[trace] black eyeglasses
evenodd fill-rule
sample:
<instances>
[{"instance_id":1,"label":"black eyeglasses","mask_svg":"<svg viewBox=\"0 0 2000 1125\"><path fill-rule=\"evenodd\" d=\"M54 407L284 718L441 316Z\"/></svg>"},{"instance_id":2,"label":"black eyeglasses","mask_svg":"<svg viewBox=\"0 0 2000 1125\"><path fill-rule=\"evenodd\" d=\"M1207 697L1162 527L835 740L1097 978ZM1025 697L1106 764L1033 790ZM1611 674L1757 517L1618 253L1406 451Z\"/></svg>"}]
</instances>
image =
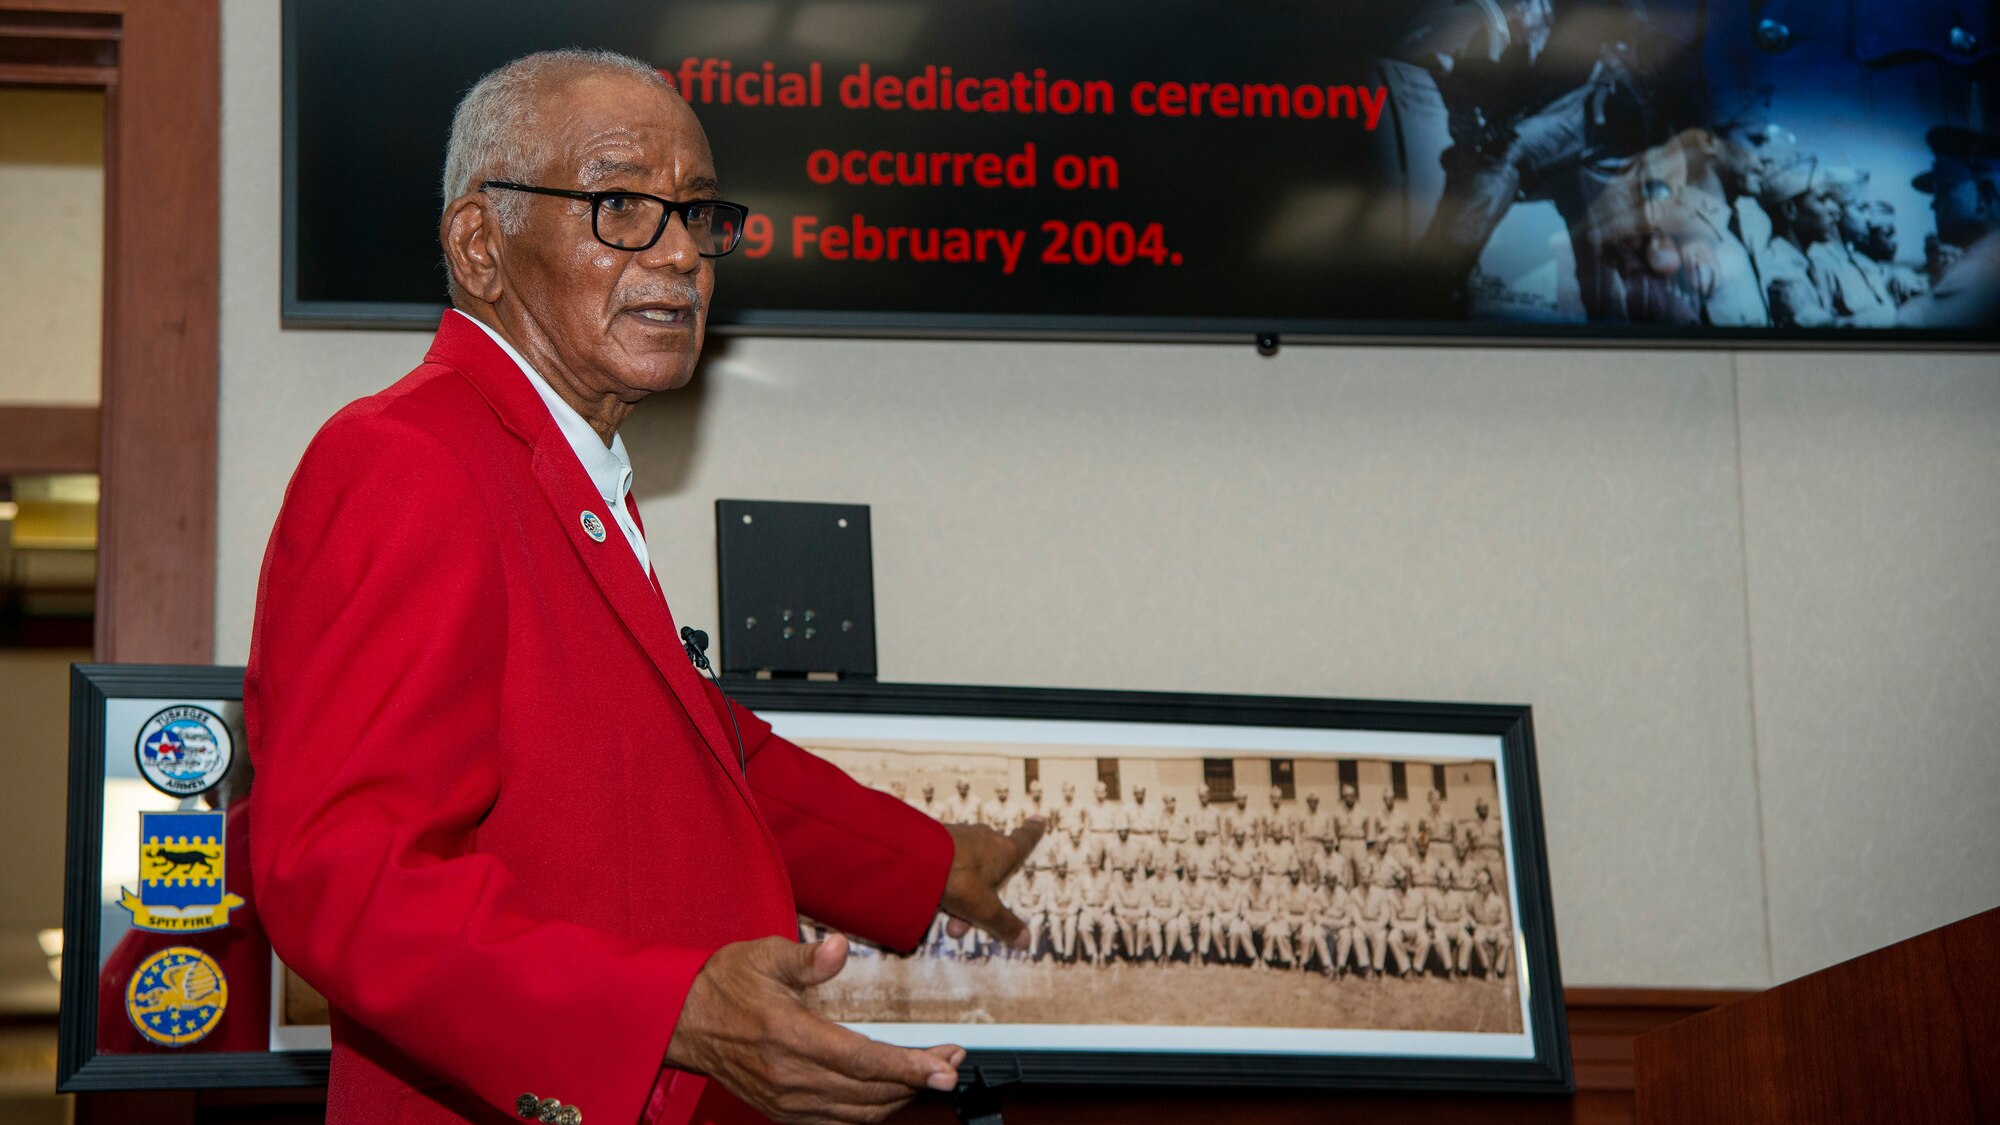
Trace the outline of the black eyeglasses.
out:
<instances>
[{"instance_id":1,"label":"black eyeglasses","mask_svg":"<svg viewBox=\"0 0 2000 1125\"><path fill-rule=\"evenodd\" d=\"M593 233L599 241L620 251L644 251L657 243L670 219L679 214L701 257L718 258L731 252L741 239L749 208L742 205L713 199L678 202L643 193L628 191L587 191L560 189L493 180L482 182L480 190L501 189L586 201L591 204Z\"/></svg>"}]
</instances>

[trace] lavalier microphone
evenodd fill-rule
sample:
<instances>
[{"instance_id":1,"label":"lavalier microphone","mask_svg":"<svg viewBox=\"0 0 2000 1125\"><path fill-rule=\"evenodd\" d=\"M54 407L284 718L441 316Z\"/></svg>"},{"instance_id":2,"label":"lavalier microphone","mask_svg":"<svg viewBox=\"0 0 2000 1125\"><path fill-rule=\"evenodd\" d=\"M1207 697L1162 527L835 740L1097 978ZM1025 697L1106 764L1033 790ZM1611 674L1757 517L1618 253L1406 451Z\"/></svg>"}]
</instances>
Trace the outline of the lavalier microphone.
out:
<instances>
[{"instance_id":1,"label":"lavalier microphone","mask_svg":"<svg viewBox=\"0 0 2000 1125\"><path fill-rule=\"evenodd\" d=\"M682 625L680 632L685 652L691 663L699 671L705 673L725 700L725 709L729 715L739 760L739 769L747 781L747 757L734 711L736 706L723 688L706 654L709 638L705 631Z\"/></svg>"}]
</instances>

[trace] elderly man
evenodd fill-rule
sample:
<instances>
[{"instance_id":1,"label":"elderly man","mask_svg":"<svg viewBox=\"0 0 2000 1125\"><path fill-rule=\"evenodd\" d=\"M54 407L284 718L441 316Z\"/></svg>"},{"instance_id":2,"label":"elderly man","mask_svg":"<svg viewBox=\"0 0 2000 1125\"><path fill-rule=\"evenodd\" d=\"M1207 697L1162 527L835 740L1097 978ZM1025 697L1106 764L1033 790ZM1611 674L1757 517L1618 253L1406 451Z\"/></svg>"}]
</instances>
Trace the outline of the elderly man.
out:
<instances>
[{"instance_id":1,"label":"elderly man","mask_svg":"<svg viewBox=\"0 0 2000 1125\"><path fill-rule=\"evenodd\" d=\"M423 365L389 389L344 408L315 437L290 484L264 563L244 700L259 806L250 852L258 904L275 949L331 1000L333 1052L328 1121L615 1123L753 1120L877 1121L924 1089L952 1089L962 1052L948 1045L917 1051L870 1041L812 1012L803 993L841 972L846 939L797 944L799 912L896 949L915 946L939 909L1018 945L1027 932L995 894L1039 834L942 825L792 745L697 675L650 567L618 426L643 398L687 384L701 347L719 257L733 249L745 212L719 200L711 150L690 108L649 66L617 55L571 50L527 57L482 78L458 106L448 143L440 231L452 302Z\"/></svg>"}]
</instances>

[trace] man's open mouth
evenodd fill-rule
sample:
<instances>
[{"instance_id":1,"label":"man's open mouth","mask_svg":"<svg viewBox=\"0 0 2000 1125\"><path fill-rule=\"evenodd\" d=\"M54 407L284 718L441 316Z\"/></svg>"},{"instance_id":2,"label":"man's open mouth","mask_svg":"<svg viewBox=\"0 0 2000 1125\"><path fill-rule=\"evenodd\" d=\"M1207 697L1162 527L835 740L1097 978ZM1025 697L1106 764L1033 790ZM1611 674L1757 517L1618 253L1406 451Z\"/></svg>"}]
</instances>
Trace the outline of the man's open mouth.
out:
<instances>
[{"instance_id":1,"label":"man's open mouth","mask_svg":"<svg viewBox=\"0 0 2000 1125\"><path fill-rule=\"evenodd\" d=\"M630 310L632 314L651 323L667 325L692 323L693 312L690 308L649 306Z\"/></svg>"}]
</instances>

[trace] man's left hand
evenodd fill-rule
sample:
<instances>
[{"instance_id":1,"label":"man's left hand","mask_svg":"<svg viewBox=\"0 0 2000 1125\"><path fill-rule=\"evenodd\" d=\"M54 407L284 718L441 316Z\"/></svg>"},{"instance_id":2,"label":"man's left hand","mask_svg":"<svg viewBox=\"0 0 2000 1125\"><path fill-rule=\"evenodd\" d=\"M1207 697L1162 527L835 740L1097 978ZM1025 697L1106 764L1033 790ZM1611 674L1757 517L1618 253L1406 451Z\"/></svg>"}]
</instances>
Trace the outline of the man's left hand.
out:
<instances>
[{"instance_id":1,"label":"man's left hand","mask_svg":"<svg viewBox=\"0 0 2000 1125\"><path fill-rule=\"evenodd\" d=\"M946 824L954 842L954 854L940 908L949 917L946 933L954 939L962 936L975 926L1015 949L1026 949L1031 937L1024 922L1002 903L997 892L1025 860L1042 836L1045 823L1036 817L1005 836L981 824Z\"/></svg>"}]
</instances>

